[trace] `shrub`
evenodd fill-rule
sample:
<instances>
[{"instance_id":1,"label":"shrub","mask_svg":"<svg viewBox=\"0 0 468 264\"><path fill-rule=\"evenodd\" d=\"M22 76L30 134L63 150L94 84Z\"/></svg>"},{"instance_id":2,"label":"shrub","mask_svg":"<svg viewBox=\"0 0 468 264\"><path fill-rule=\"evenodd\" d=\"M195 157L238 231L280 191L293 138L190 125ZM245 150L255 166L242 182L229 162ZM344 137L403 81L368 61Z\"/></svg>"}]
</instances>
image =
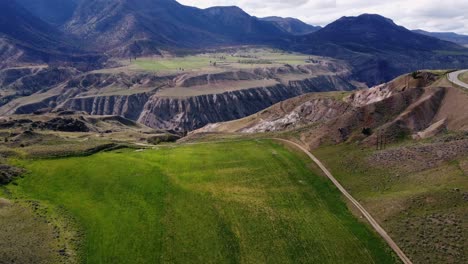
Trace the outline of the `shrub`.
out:
<instances>
[{"instance_id":1,"label":"shrub","mask_svg":"<svg viewBox=\"0 0 468 264\"><path fill-rule=\"evenodd\" d=\"M364 136L368 136L372 135L372 129L370 128L366 128L368 127L362 129L362 134L366 135Z\"/></svg>"},{"instance_id":2,"label":"shrub","mask_svg":"<svg viewBox=\"0 0 468 264\"><path fill-rule=\"evenodd\" d=\"M162 143L169 142L176 142L180 137L176 135L170 134L161 134L148 138L147 141L149 143L155 145Z\"/></svg>"}]
</instances>

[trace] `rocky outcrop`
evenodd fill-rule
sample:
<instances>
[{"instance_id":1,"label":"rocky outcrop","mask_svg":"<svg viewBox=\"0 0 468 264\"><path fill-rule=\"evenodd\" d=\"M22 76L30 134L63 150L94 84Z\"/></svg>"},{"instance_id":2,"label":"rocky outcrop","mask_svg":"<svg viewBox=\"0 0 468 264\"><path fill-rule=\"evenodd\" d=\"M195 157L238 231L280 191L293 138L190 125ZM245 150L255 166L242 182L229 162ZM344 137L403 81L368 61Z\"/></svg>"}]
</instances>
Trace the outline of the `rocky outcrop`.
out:
<instances>
[{"instance_id":1,"label":"rocky outcrop","mask_svg":"<svg viewBox=\"0 0 468 264\"><path fill-rule=\"evenodd\" d=\"M14 110L14 114L30 114L40 110L45 109L51 110L56 106L56 102L57 96L51 96L37 102L31 103L20 106Z\"/></svg>"},{"instance_id":2,"label":"rocky outcrop","mask_svg":"<svg viewBox=\"0 0 468 264\"><path fill-rule=\"evenodd\" d=\"M145 73L137 74L130 75L125 73L119 73L115 74L111 73L91 73L83 75L74 78L67 82L65 89L78 89L82 92L91 89L102 89L106 87L113 87L130 88L135 87L142 88L146 88L150 87L155 88L171 80L171 76L167 76L159 77L152 74Z\"/></svg>"},{"instance_id":3,"label":"rocky outcrop","mask_svg":"<svg viewBox=\"0 0 468 264\"><path fill-rule=\"evenodd\" d=\"M289 129L294 129L308 124L320 122L325 122L337 117L347 112L350 107L350 105L342 101L331 98L316 98L318 99L313 99L297 106L294 110L279 118L274 116L266 119L261 118L259 122L252 126L244 128L238 132L251 133L281 131Z\"/></svg>"},{"instance_id":4,"label":"rocky outcrop","mask_svg":"<svg viewBox=\"0 0 468 264\"><path fill-rule=\"evenodd\" d=\"M38 92L36 88L31 90L36 92L26 100L14 100L0 108L0 113L11 114L25 114L64 111L81 112L91 115L108 115L121 116L154 128L183 132L197 129L211 123L238 119L253 114L281 101L307 93L338 90L345 91L356 89L348 80L350 68L345 64L331 60L323 60L304 65L284 65L241 70L217 71L209 73L185 72L173 75L162 75L146 72L93 71L83 74L76 72L63 72L60 68L46 70L55 83L49 83L44 70L39 70L17 80L4 79L11 85L20 83L24 85L37 83L38 87L47 87ZM31 75L38 78L36 83L33 79L25 78Z\"/></svg>"},{"instance_id":5,"label":"rocky outcrop","mask_svg":"<svg viewBox=\"0 0 468 264\"><path fill-rule=\"evenodd\" d=\"M90 130L86 124L86 123L81 120L80 120L73 118L63 118L57 117L45 122L41 122L41 121L33 123L30 125L34 128L38 128L46 130L58 131L65 132L89 132Z\"/></svg>"},{"instance_id":6,"label":"rocky outcrop","mask_svg":"<svg viewBox=\"0 0 468 264\"><path fill-rule=\"evenodd\" d=\"M0 71L0 90L11 91L8 97L0 97L0 106L5 104L16 98L32 95L37 92L44 92L80 73L79 71L73 68L65 67L32 67L30 68L27 67L23 68L15 68L5 69Z\"/></svg>"},{"instance_id":7,"label":"rocky outcrop","mask_svg":"<svg viewBox=\"0 0 468 264\"><path fill-rule=\"evenodd\" d=\"M65 102L61 107L62 108L75 111L82 111L92 115L118 115L133 120L137 120L143 110L144 105L148 100L151 94L145 93L139 93L141 94L125 95L101 96L94 97L72 98Z\"/></svg>"},{"instance_id":8,"label":"rocky outcrop","mask_svg":"<svg viewBox=\"0 0 468 264\"><path fill-rule=\"evenodd\" d=\"M14 167L9 165L0 164L0 186L3 185L5 185L9 183L15 178L24 173L24 170L19 168Z\"/></svg>"},{"instance_id":9,"label":"rocky outcrop","mask_svg":"<svg viewBox=\"0 0 468 264\"><path fill-rule=\"evenodd\" d=\"M245 71L239 71L235 72L227 72L212 74L205 74L194 76L184 75L179 78L176 78L175 81L176 85L183 87L188 87L206 85L212 85L216 83L230 81L255 80L260 80L264 78L262 75L260 75Z\"/></svg>"},{"instance_id":10,"label":"rocky outcrop","mask_svg":"<svg viewBox=\"0 0 468 264\"><path fill-rule=\"evenodd\" d=\"M214 94L183 98L158 97L156 94L147 102L141 115L138 121L141 123L153 128L173 130L178 131L189 131L203 127L207 124L238 119L251 115L279 102L305 93L321 91L344 90L350 90L354 88L351 84L336 76L318 76L320 77L311 78L300 81L295 81L287 85L278 84L273 86L226 92L219 94Z\"/></svg>"},{"instance_id":11,"label":"rocky outcrop","mask_svg":"<svg viewBox=\"0 0 468 264\"><path fill-rule=\"evenodd\" d=\"M324 142L361 142L362 144L375 146L378 141L388 143L395 142L411 136L417 139L427 138L446 131L466 131L466 107L468 98L465 93L454 87L437 87L435 81L440 80L444 75L437 76L429 72L406 75L386 84L377 86L367 90L359 90L342 99L335 93L312 93L293 98L275 105L261 112L239 120L221 123L210 124L191 133L191 137L204 133L230 133L234 132L251 133L292 130L296 131L300 136L300 140L313 148L318 146Z\"/></svg>"}]
</instances>

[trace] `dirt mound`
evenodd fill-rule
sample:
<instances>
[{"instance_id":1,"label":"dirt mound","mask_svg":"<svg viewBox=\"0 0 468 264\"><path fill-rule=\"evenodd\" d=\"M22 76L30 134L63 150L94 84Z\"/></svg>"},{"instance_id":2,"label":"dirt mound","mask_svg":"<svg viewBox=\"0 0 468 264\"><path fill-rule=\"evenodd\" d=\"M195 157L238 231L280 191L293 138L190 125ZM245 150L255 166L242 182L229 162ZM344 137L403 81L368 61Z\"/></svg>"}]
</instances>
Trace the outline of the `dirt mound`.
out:
<instances>
[{"instance_id":1,"label":"dirt mound","mask_svg":"<svg viewBox=\"0 0 468 264\"><path fill-rule=\"evenodd\" d=\"M15 128L22 127L29 124L33 123L33 121L29 119L13 119L15 120L11 120L5 121L7 120L0 121L0 129L10 129Z\"/></svg>"},{"instance_id":2,"label":"dirt mound","mask_svg":"<svg viewBox=\"0 0 468 264\"><path fill-rule=\"evenodd\" d=\"M41 121L33 123L31 126L34 128L44 129L48 130L66 132L89 132L90 130L86 123L80 120L73 118L65 118L57 117L45 122L41 122Z\"/></svg>"},{"instance_id":3,"label":"dirt mound","mask_svg":"<svg viewBox=\"0 0 468 264\"><path fill-rule=\"evenodd\" d=\"M151 144L156 145L162 143L171 142L175 142L181 138L182 137L173 134L169 134L165 133L163 134L159 134L151 137L147 139L147 142Z\"/></svg>"},{"instance_id":4,"label":"dirt mound","mask_svg":"<svg viewBox=\"0 0 468 264\"><path fill-rule=\"evenodd\" d=\"M24 147L41 143L46 142L55 142L59 140L60 138L54 135L38 133L30 130L27 130L23 132L12 137L8 139L8 144L12 146L19 147Z\"/></svg>"},{"instance_id":5,"label":"dirt mound","mask_svg":"<svg viewBox=\"0 0 468 264\"><path fill-rule=\"evenodd\" d=\"M0 164L0 185L4 185L9 183L15 178L22 174L25 171L22 169L11 166L2 164Z\"/></svg>"},{"instance_id":6,"label":"dirt mound","mask_svg":"<svg viewBox=\"0 0 468 264\"><path fill-rule=\"evenodd\" d=\"M119 116L104 116L106 117L89 118L85 119L88 120L93 119L105 122L111 122L120 126L137 127L137 128L141 126L137 123L133 121L123 117Z\"/></svg>"}]
</instances>

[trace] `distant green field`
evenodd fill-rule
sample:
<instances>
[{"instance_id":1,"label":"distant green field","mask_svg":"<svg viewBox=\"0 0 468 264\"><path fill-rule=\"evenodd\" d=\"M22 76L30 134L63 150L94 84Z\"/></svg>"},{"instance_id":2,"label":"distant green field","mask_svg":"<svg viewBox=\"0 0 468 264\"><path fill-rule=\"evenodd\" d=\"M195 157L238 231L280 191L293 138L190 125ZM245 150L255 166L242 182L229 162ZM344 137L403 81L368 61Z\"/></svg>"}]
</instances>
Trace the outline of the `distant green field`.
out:
<instances>
[{"instance_id":1,"label":"distant green field","mask_svg":"<svg viewBox=\"0 0 468 264\"><path fill-rule=\"evenodd\" d=\"M82 227L85 233L82 250L82 261L88 263L328 263L396 263L393 255L380 238L350 213L340 194L326 178L313 173L306 158L270 141L243 141L167 147L146 151L124 150L101 153L86 157L24 161L17 161L31 172L14 185L8 186L8 191L18 199L35 199L68 211Z\"/></svg>"},{"instance_id":2,"label":"distant green field","mask_svg":"<svg viewBox=\"0 0 468 264\"><path fill-rule=\"evenodd\" d=\"M213 70L225 68L248 68L266 66L288 64L294 65L305 64L308 57L307 55L288 53L276 52L261 49L259 50L254 49L243 52L233 53L216 53L202 54L190 56L169 58L139 58L134 63L137 69L152 71L174 72L183 69L184 71L201 70ZM214 64L216 61L216 67Z\"/></svg>"},{"instance_id":3,"label":"distant green field","mask_svg":"<svg viewBox=\"0 0 468 264\"><path fill-rule=\"evenodd\" d=\"M210 57L194 56L188 56L186 57L181 57L166 59L157 58L153 59L141 58L143 59L137 59L135 63L138 67L145 70L156 71L173 71L181 69L188 70L192 70L205 68L210 67ZM212 57L211 60L213 62L216 60Z\"/></svg>"}]
</instances>

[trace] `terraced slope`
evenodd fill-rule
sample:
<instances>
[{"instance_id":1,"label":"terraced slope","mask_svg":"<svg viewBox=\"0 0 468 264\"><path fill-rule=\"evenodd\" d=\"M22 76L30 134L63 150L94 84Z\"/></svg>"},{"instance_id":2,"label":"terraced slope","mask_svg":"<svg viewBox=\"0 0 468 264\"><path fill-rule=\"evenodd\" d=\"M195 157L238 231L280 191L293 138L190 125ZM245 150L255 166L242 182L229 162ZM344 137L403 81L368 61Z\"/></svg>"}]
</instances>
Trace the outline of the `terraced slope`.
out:
<instances>
[{"instance_id":1,"label":"terraced slope","mask_svg":"<svg viewBox=\"0 0 468 264\"><path fill-rule=\"evenodd\" d=\"M5 87L0 88L0 115L23 114L69 110L95 115L119 115L153 128L183 132L201 128L207 124L237 119L250 115L286 99L310 92L343 90L348 91L356 88L356 83L349 79L350 69L345 63L331 59L259 48L241 48L219 53L206 53L182 57L161 59L149 58L141 59L125 67L82 73L66 68L45 68L40 71L11 69L0 72L0 83L7 83ZM51 83L50 79L57 80Z\"/></svg>"}]
</instances>

